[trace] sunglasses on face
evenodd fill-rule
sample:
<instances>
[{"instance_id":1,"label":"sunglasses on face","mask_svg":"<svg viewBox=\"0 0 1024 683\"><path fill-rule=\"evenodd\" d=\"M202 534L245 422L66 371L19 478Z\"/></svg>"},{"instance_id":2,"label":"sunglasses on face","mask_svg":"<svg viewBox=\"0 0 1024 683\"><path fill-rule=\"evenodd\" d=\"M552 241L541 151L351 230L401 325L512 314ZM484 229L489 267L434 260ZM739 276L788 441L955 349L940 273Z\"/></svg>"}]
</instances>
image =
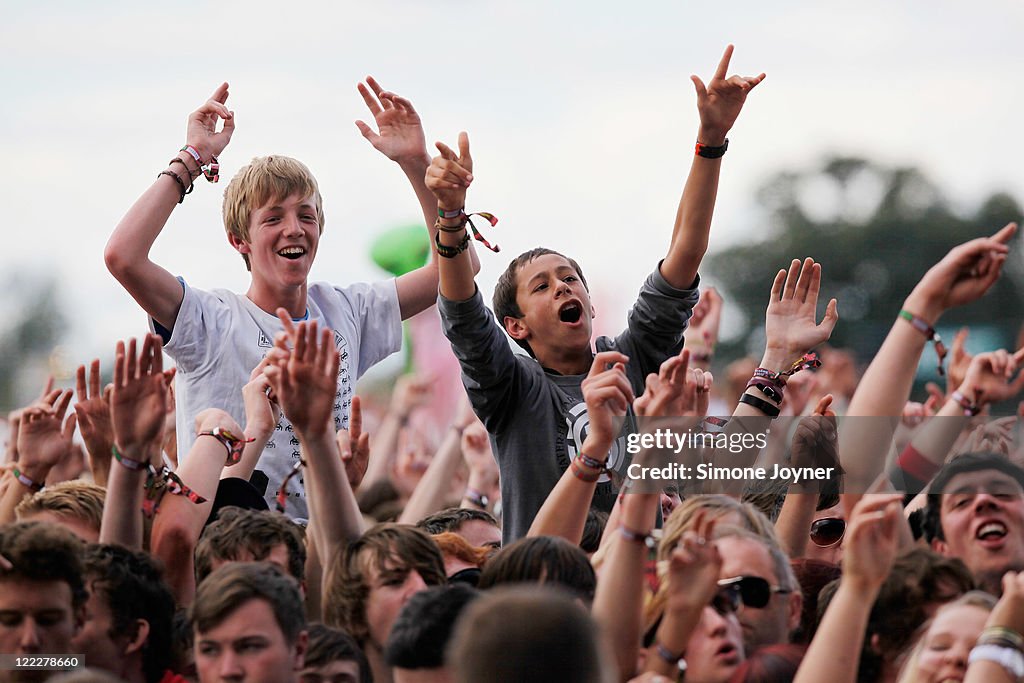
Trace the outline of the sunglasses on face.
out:
<instances>
[{"instance_id":1,"label":"sunglasses on face","mask_svg":"<svg viewBox=\"0 0 1024 683\"><path fill-rule=\"evenodd\" d=\"M723 617L738 611L741 603L741 597L739 592L729 587L720 587L711 601L711 606L717 613Z\"/></svg>"},{"instance_id":2,"label":"sunglasses on face","mask_svg":"<svg viewBox=\"0 0 1024 683\"><path fill-rule=\"evenodd\" d=\"M737 606L741 601L744 606L754 608L763 608L767 606L773 593L786 594L793 592L780 586L773 586L764 578L753 576L741 576L718 581L719 587L735 595L733 599Z\"/></svg>"},{"instance_id":3,"label":"sunglasses on face","mask_svg":"<svg viewBox=\"0 0 1024 683\"><path fill-rule=\"evenodd\" d=\"M838 518L829 517L816 520L811 524L809 535L811 541L816 545L820 547L829 547L838 543L843 539L847 525L845 520Z\"/></svg>"}]
</instances>

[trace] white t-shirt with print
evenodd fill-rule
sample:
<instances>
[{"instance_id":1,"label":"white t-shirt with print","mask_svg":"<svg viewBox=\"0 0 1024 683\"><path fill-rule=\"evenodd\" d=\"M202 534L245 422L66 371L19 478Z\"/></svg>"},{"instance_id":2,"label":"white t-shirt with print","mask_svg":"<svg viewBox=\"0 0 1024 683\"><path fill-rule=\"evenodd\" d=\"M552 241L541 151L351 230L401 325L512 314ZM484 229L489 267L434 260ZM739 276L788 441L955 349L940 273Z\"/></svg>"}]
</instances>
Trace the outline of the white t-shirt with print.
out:
<instances>
[{"instance_id":1,"label":"white t-shirt with print","mask_svg":"<svg viewBox=\"0 0 1024 683\"><path fill-rule=\"evenodd\" d=\"M176 421L179 459L186 456L195 439L195 416L208 407L226 410L244 428L245 410L241 391L252 371L272 347L274 336L284 328L277 316L262 310L245 296L225 290L202 291L183 283L184 297L165 351L176 361ZM401 318L394 279L371 284L359 283L342 289L323 282L309 285L307 296L309 319L331 328L341 357L334 414L335 428L347 428L355 383L368 368L400 349L402 340ZM300 456L297 438L289 421L282 416L257 466L270 479L265 496L272 509L280 485ZM286 512L293 517L308 517L302 473L289 482Z\"/></svg>"}]
</instances>

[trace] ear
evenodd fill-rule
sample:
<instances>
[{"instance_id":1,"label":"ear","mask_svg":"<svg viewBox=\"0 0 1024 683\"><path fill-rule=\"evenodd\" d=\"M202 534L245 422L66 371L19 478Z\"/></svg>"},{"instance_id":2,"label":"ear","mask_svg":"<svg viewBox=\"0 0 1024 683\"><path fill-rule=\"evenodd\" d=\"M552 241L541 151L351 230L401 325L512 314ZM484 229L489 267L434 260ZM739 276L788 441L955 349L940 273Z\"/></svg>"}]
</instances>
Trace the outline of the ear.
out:
<instances>
[{"instance_id":1,"label":"ear","mask_svg":"<svg viewBox=\"0 0 1024 683\"><path fill-rule=\"evenodd\" d=\"M789 625L790 633L794 632L800 624L803 604L803 597L802 593L798 591L794 591L790 596L789 605Z\"/></svg>"},{"instance_id":2,"label":"ear","mask_svg":"<svg viewBox=\"0 0 1024 683\"><path fill-rule=\"evenodd\" d=\"M251 253L251 247L250 243L245 241L233 234L229 233L228 238L230 244L235 250L242 254L246 254Z\"/></svg>"},{"instance_id":3,"label":"ear","mask_svg":"<svg viewBox=\"0 0 1024 683\"><path fill-rule=\"evenodd\" d=\"M294 670L299 670L303 668L305 664L305 657L308 646L308 632L304 630L299 633L299 634L294 645Z\"/></svg>"},{"instance_id":4,"label":"ear","mask_svg":"<svg viewBox=\"0 0 1024 683\"><path fill-rule=\"evenodd\" d=\"M504 321L504 326L506 331L511 338L522 341L528 339L530 334L529 329L523 319L510 316L505 316Z\"/></svg>"},{"instance_id":5,"label":"ear","mask_svg":"<svg viewBox=\"0 0 1024 683\"><path fill-rule=\"evenodd\" d=\"M150 631L150 626L147 620L138 618L135 622L136 629L135 634L127 643L124 650L124 655L129 655L141 650L147 641Z\"/></svg>"},{"instance_id":6,"label":"ear","mask_svg":"<svg viewBox=\"0 0 1024 683\"><path fill-rule=\"evenodd\" d=\"M82 604L79 608L74 610L72 617L73 621L74 634L77 636L81 631L84 626L86 619L86 605Z\"/></svg>"},{"instance_id":7,"label":"ear","mask_svg":"<svg viewBox=\"0 0 1024 683\"><path fill-rule=\"evenodd\" d=\"M946 542L935 537L931 542L930 546L933 551L943 556L948 557L949 550L948 546Z\"/></svg>"}]
</instances>

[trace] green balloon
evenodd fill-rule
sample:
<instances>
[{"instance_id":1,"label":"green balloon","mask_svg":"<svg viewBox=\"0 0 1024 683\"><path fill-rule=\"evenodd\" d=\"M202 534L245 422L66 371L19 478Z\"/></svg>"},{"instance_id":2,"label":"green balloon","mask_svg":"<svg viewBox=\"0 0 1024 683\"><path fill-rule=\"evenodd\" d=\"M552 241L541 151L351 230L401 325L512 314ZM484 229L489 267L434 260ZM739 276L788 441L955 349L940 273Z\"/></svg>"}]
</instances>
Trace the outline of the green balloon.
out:
<instances>
[{"instance_id":1,"label":"green balloon","mask_svg":"<svg viewBox=\"0 0 1024 683\"><path fill-rule=\"evenodd\" d=\"M395 276L399 276L421 267L427 263L430 250L429 235L422 224L415 224L392 228L386 231L377 238L371 247L370 256L377 265Z\"/></svg>"}]
</instances>

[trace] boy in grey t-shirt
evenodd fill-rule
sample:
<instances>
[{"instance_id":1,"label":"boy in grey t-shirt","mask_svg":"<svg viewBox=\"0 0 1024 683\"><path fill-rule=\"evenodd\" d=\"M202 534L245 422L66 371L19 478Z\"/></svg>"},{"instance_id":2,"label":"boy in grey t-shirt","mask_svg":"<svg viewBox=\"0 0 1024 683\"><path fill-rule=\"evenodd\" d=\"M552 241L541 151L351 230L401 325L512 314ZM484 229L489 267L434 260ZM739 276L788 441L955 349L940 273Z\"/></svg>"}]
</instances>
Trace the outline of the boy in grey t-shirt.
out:
<instances>
[{"instance_id":1,"label":"boy in grey t-shirt","mask_svg":"<svg viewBox=\"0 0 1024 683\"><path fill-rule=\"evenodd\" d=\"M473 178L468 136L460 133L458 153L438 142L440 153L427 171L427 185L437 197L440 231L437 237L440 277L440 305L445 331L462 366L463 379L476 413L488 428L500 470L504 520L503 537L506 542L524 536L541 505L586 438L587 415L581 387L597 351L616 350L631 358L626 371L635 396L642 393L646 376L682 347L684 330L698 298L698 268L707 246L721 163L728 144L726 137L752 88L765 76L725 78L733 47L729 45L708 87L694 75L700 121L696 153L680 203L667 254L643 286L624 332L613 339L601 337L591 346L593 309L582 270L574 260L547 249L530 250L515 259L497 283L493 301L497 322L532 358L514 355L488 311L476 286L465 235L465 194ZM626 465L622 436L609 454L586 454L623 473ZM593 505L610 510L616 492L606 474L595 492Z\"/></svg>"}]
</instances>

